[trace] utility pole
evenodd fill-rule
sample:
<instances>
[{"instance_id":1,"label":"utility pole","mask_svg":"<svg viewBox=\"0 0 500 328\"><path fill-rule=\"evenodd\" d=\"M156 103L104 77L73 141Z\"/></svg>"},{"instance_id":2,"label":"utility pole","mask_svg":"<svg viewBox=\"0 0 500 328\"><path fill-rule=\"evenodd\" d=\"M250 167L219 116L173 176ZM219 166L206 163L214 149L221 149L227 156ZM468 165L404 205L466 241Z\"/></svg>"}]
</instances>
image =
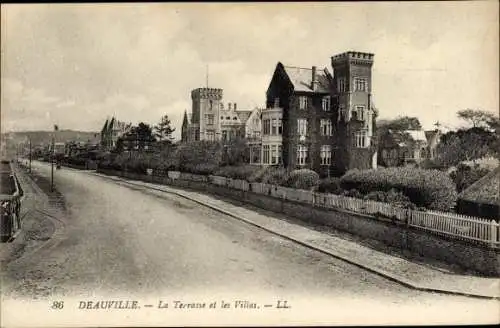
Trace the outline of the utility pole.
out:
<instances>
[{"instance_id":1,"label":"utility pole","mask_svg":"<svg viewBox=\"0 0 500 328\"><path fill-rule=\"evenodd\" d=\"M55 191L54 190L54 159L55 149L54 151L55 143L55 139L53 135L51 142L51 150L50 154L51 164L51 192Z\"/></svg>"},{"instance_id":2,"label":"utility pole","mask_svg":"<svg viewBox=\"0 0 500 328\"><path fill-rule=\"evenodd\" d=\"M30 138L29 140L29 170L30 174L32 170L31 166L32 160L32 143Z\"/></svg>"},{"instance_id":3,"label":"utility pole","mask_svg":"<svg viewBox=\"0 0 500 328\"><path fill-rule=\"evenodd\" d=\"M54 125L54 133L52 137L52 141L51 160L51 192L55 191L54 190L54 168L55 150L55 133L58 129L58 125Z\"/></svg>"}]
</instances>

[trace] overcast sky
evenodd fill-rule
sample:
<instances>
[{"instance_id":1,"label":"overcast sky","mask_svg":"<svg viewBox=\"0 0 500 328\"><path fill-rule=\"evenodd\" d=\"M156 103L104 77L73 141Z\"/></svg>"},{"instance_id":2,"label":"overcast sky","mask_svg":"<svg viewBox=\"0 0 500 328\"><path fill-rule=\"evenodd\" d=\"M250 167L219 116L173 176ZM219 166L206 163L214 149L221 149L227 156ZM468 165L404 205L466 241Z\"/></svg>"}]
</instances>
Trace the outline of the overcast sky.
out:
<instances>
[{"instance_id":1,"label":"overcast sky","mask_svg":"<svg viewBox=\"0 0 500 328\"><path fill-rule=\"evenodd\" d=\"M224 102L237 102L240 109L250 109L265 104L265 93L277 62L295 66L310 67L314 65L331 69L330 56L349 50L375 53L373 84L374 100L383 118L404 115L418 116L427 129L437 120L452 126L457 126L456 111L466 108L479 108L497 113L499 109L499 29L498 1L419 3L381 3L209 4L154 4L2 5L1 28L1 65L2 131L49 130L57 123L62 129L99 131L106 117L115 114L121 121L156 123L164 113L170 116L179 134L183 111L191 107L190 90L206 84L206 65L209 65L209 86L224 89Z\"/></svg>"}]
</instances>

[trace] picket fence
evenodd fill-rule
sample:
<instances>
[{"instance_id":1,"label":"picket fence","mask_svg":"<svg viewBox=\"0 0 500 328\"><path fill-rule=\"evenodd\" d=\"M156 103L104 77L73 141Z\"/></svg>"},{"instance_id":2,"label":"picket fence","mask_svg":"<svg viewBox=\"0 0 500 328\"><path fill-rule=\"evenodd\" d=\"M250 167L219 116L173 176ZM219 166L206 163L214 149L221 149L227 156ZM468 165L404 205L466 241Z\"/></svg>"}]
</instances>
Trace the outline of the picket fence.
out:
<instances>
[{"instance_id":1,"label":"picket fence","mask_svg":"<svg viewBox=\"0 0 500 328\"><path fill-rule=\"evenodd\" d=\"M450 236L467 241L476 241L489 244L494 247L500 246L500 224L494 221L452 213L414 210L396 207L386 203L366 200L344 196L289 188L261 183L252 183L242 180L238 180L217 176L209 176L209 182L217 185L235 189L273 196L285 200L295 201L329 209L340 209L368 215L382 216L403 222L412 227L434 233Z\"/></svg>"}]
</instances>

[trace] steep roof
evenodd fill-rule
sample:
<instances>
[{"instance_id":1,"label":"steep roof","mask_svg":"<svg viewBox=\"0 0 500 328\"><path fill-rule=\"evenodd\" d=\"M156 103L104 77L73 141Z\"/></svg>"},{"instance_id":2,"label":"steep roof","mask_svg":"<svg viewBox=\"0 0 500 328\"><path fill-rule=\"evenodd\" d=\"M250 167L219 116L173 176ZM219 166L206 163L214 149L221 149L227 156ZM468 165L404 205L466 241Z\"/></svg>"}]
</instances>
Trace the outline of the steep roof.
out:
<instances>
[{"instance_id":1,"label":"steep roof","mask_svg":"<svg viewBox=\"0 0 500 328\"><path fill-rule=\"evenodd\" d=\"M235 111L241 123L246 123L248 119L251 115L253 111L251 110L237 110L239 111Z\"/></svg>"},{"instance_id":2,"label":"steep roof","mask_svg":"<svg viewBox=\"0 0 500 328\"><path fill-rule=\"evenodd\" d=\"M425 133L423 130L407 130L403 132L406 133L410 136L413 141L419 141L426 142L427 140Z\"/></svg>"},{"instance_id":3,"label":"steep roof","mask_svg":"<svg viewBox=\"0 0 500 328\"><path fill-rule=\"evenodd\" d=\"M312 88L312 68L307 68L288 66L283 66L288 77L292 83L295 91L309 92L313 92L328 93L330 89L330 74L326 68L316 70L316 74L318 82L316 92Z\"/></svg>"},{"instance_id":4,"label":"steep roof","mask_svg":"<svg viewBox=\"0 0 500 328\"><path fill-rule=\"evenodd\" d=\"M466 200L471 201L490 204L496 204L500 205L500 166L494 170L471 185L471 186L460 193L459 198Z\"/></svg>"}]
</instances>

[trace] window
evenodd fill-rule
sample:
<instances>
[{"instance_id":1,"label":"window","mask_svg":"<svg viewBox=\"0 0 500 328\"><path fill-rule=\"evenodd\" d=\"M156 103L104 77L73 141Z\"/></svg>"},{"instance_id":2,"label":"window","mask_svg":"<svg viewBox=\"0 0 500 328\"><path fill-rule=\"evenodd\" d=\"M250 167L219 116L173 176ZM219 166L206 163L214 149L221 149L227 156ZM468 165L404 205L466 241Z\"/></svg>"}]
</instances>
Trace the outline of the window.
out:
<instances>
[{"instance_id":1,"label":"window","mask_svg":"<svg viewBox=\"0 0 500 328\"><path fill-rule=\"evenodd\" d=\"M270 146L268 145L264 145L263 148L263 164L269 164L270 154Z\"/></svg>"},{"instance_id":2,"label":"window","mask_svg":"<svg viewBox=\"0 0 500 328\"><path fill-rule=\"evenodd\" d=\"M279 98L275 98L274 101L274 108L276 108L280 107L279 104Z\"/></svg>"},{"instance_id":3,"label":"window","mask_svg":"<svg viewBox=\"0 0 500 328\"><path fill-rule=\"evenodd\" d=\"M282 135L282 120L280 117L278 120L278 135Z\"/></svg>"},{"instance_id":4,"label":"window","mask_svg":"<svg viewBox=\"0 0 500 328\"><path fill-rule=\"evenodd\" d=\"M353 115L357 120L364 121L365 119L365 106L356 106L355 109L354 113L353 111Z\"/></svg>"},{"instance_id":5,"label":"window","mask_svg":"<svg viewBox=\"0 0 500 328\"><path fill-rule=\"evenodd\" d=\"M299 108L303 110L306 109L307 109L307 97L305 96L299 96Z\"/></svg>"},{"instance_id":6,"label":"window","mask_svg":"<svg viewBox=\"0 0 500 328\"><path fill-rule=\"evenodd\" d=\"M222 140L224 140L224 141L228 140L228 135L227 130L223 130L222 133Z\"/></svg>"},{"instance_id":7,"label":"window","mask_svg":"<svg viewBox=\"0 0 500 328\"><path fill-rule=\"evenodd\" d=\"M298 124L298 132L299 136L305 136L307 133L307 120L305 119L299 119L297 120Z\"/></svg>"},{"instance_id":8,"label":"window","mask_svg":"<svg viewBox=\"0 0 500 328\"><path fill-rule=\"evenodd\" d=\"M271 148L271 164L277 164L278 162L278 157L277 150L278 152L277 146L279 145L272 145Z\"/></svg>"},{"instance_id":9,"label":"window","mask_svg":"<svg viewBox=\"0 0 500 328\"><path fill-rule=\"evenodd\" d=\"M263 125L263 134L265 135L269 135L270 133L270 121L269 119L265 119L262 121Z\"/></svg>"},{"instance_id":10,"label":"window","mask_svg":"<svg viewBox=\"0 0 500 328\"><path fill-rule=\"evenodd\" d=\"M320 153L321 161L321 165L331 165L331 154L332 156L331 150L331 146L329 145L322 145L321 148Z\"/></svg>"},{"instance_id":11,"label":"window","mask_svg":"<svg viewBox=\"0 0 500 328\"><path fill-rule=\"evenodd\" d=\"M323 96L322 103L322 107L323 111L330 111L330 96L325 96L324 98Z\"/></svg>"},{"instance_id":12,"label":"window","mask_svg":"<svg viewBox=\"0 0 500 328\"><path fill-rule=\"evenodd\" d=\"M367 79L365 78L354 78L354 90L357 91L368 91L368 86Z\"/></svg>"},{"instance_id":13,"label":"window","mask_svg":"<svg viewBox=\"0 0 500 328\"><path fill-rule=\"evenodd\" d=\"M233 120L237 120L237 119L236 115L234 118L233 116Z\"/></svg>"},{"instance_id":14,"label":"window","mask_svg":"<svg viewBox=\"0 0 500 328\"><path fill-rule=\"evenodd\" d=\"M307 161L307 147L303 145L298 145L297 154L297 165L305 165Z\"/></svg>"},{"instance_id":15,"label":"window","mask_svg":"<svg viewBox=\"0 0 500 328\"><path fill-rule=\"evenodd\" d=\"M209 102L209 110L212 110L213 108L213 102L211 99Z\"/></svg>"},{"instance_id":16,"label":"window","mask_svg":"<svg viewBox=\"0 0 500 328\"><path fill-rule=\"evenodd\" d=\"M321 119L320 124L320 132L322 136L331 136L332 134L332 123L330 119Z\"/></svg>"},{"instance_id":17,"label":"window","mask_svg":"<svg viewBox=\"0 0 500 328\"><path fill-rule=\"evenodd\" d=\"M347 90L347 79L344 77L337 79L337 89L339 93L348 91Z\"/></svg>"},{"instance_id":18,"label":"window","mask_svg":"<svg viewBox=\"0 0 500 328\"><path fill-rule=\"evenodd\" d=\"M210 115L205 115L206 123L208 125L213 125L214 123L214 115L212 115L208 114Z\"/></svg>"},{"instance_id":19,"label":"window","mask_svg":"<svg viewBox=\"0 0 500 328\"><path fill-rule=\"evenodd\" d=\"M367 132L366 130L362 130L354 133L353 143L353 147L360 148L364 148L368 147L367 136Z\"/></svg>"},{"instance_id":20,"label":"window","mask_svg":"<svg viewBox=\"0 0 500 328\"><path fill-rule=\"evenodd\" d=\"M207 131L207 140L210 141L215 141L215 132L213 131Z\"/></svg>"},{"instance_id":21,"label":"window","mask_svg":"<svg viewBox=\"0 0 500 328\"><path fill-rule=\"evenodd\" d=\"M387 157L388 159L388 154L386 149L383 149L382 152L382 158L386 159Z\"/></svg>"},{"instance_id":22,"label":"window","mask_svg":"<svg viewBox=\"0 0 500 328\"><path fill-rule=\"evenodd\" d=\"M224 105L222 102L220 105L220 109L223 110L224 109Z\"/></svg>"},{"instance_id":23,"label":"window","mask_svg":"<svg viewBox=\"0 0 500 328\"><path fill-rule=\"evenodd\" d=\"M282 162L282 145L278 145L278 160L277 164L281 164Z\"/></svg>"},{"instance_id":24,"label":"window","mask_svg":"<svg viewBox=\"0 0 500 328\"><path fill-rule=\"evenodd\" d=\"M346 122L347 120L345 105L344 104L339 104L339 109L338 120L344 119Z\"/></svg>"},{"instance_id":25,"label":"window","mask_svg":"<svg viewBox=\"0 0 500 328\"><path fill-rule=\"evenodd\" d=\"M230 120L230 117L228 116L226 116L226 120Z\"/></svg>"},{"instance_id":26,"label":"window","mask_svg":"<svg viewBox=\"0 0 500 328\"><path fill-rule=\"evenodd\" d=\"M278 119L274 118L272 119L271 120L271 135L276 135L277 133L277 120Z\"/></svg>"}]
</instances>

